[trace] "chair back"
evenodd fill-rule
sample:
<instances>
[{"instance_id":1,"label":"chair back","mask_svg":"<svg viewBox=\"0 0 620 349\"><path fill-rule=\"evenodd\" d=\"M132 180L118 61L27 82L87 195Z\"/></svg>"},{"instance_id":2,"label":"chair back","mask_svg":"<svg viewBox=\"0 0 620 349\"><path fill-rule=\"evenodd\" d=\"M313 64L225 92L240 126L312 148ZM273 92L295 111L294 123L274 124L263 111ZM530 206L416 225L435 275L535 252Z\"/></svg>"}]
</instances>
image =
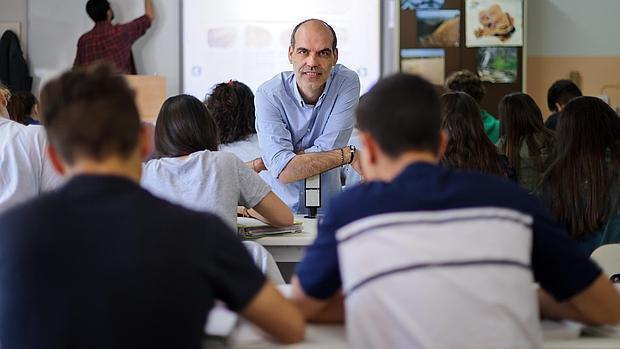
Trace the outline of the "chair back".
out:
<instances>
[{"instance_id":1,"label":"chair back","mask_svg":"<svg viewBox=\"0 0 620 349\"><path fill-rule=\"evenodd\" d=\"M617 274L620 274L620 242L615 244L608 244L600 246L591 254L591 259L595 261L602 268L604 273L610 276Z\"/></svg>"}]
</instances>

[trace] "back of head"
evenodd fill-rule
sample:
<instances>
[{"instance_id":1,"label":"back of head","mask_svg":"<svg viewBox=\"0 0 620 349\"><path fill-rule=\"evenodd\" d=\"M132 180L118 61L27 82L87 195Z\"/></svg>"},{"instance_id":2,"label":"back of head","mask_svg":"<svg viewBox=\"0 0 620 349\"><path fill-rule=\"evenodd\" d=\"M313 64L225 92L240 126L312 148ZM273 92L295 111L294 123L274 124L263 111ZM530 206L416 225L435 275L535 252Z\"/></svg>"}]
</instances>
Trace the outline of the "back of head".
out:
<instances>
[{"instance_id":1,"label":"back of head","mask_svg":"<svg viewBox=\"0 0 620 349\"><path fill-rule=\"evenodd\" d=\"M89 0L86 5L86 11L90 18L95 22L103 21L107 19L107 13L110 8L110 3L106 0Z\"/></svg>"},{"instance_id":2,"label":"back of head","mask_svg":"<svg viewBox=\"0 0 620 349\"><path fill-rule=\"evenodd\" d=\"M563 80L558 80L553 83L548 90L547 97L547 105L550 111L555 112L559 111L556 104L558 104L561 106L565 105L572 99L576 97L582 96L582 92L577 86L577 85L570 80L562 79Z\"/></svg>"},{"instance_id":3,"label":"back of head","mask_svg":"<svg viewBox=\"0 0 620 349\"><path fill-rule=\"evenodd\" d=\"M14 94L11 98L8 104L7 108L11 119L17 122L24 124L28 124L27 117L31 115L33 108L37 103L36 97L31 93L22 91Z\"/></svg>"},{"instance_id":4,"label":"back of head","mask_svg":"<svg viewBox=\"0 0 620 349\"><path fill-rule=\"evenodd\" d=\"M197 151L210 150L215 152L218 148L218 138L217 125L204 104L199 100L192 96L183 94L168 98L162 106L157 118L155 129L155 146L158 157L175 157L187 155Z\"/></svg>"},{"instance_id":5,"label":"back of head","mask_svg":"<svg viewBox=\"0 0 620 349\"><path fill-rule=\"evenodd\" d=\"M563 152L568 152L574 155L580 153L584 154L584 161L588 158L604 156L605 150L613 147L620 138L620 118L607 103L596 97L584 96L575 98L568 103L562 112L562 122L557 125L556 136L558 140L558 151Z\"/></svg>"},{"instance_id":6,"label":"back of head","mask_svg":"<svg viewBox=\"0 0 620 349\"><path fill-rule=\"evenodd\" d=\"M358 129L371 135L385 154L395 157L406 151L424 151L437 152L440 138L440 105L434 86L421 77L399 73L386 78L380 81L368 92L360 102L356 110Z\"/></svg>"},{"instance_id":7,"label":"back of head","mask_svg":"<svg viewBox=\"0 0 620 349\"><path fill-rule=\"evenodd\" d=\"M620 168L620 119L610 106L596 97L583 96L572 99L562 111L562 122L558 124L556 132L557 143L553 161L543 179L543 189L547 194L551 209L557 219L566 224L572 236L578 238L589 232L597 230L606 222L611 205L610 199L620 194L617 168ZM614 187L616 192L612 193Z\"/></svg>"},{"instance_id":8,"label":"back of head","mask_svg":"<svg viewBox=\"0 0 620 349\"><path fill-rule=\"evenodd\" d=\"M502 151L507 155L511 164L517 169L519 162L519 153L523 141L526 141L531 155L540 155L540 149L544 146L550 146L553 139L553 134L544 126L542 114L536 103L529 95L520 92L507 95L503 97L498 106L500 125L500 132L504 137L503 147ZM536 140L534 136L536 134L540 136L540 145Z\"/></svg>"},{"instance_id":9,"label":"back of head","mask_svg":"<svg viewBox=\"0 0 620 349\"><path fill-rule=\"evenodd\" d=\"M241 82L231 80L227 83L221 83L216 86L205 102L207 109L214 119L218 127L220 143L226 144L245 139L255 133L255 116L254 95L249 87Z\"/></svg>"},{"instance_id":10,"label":"back of head","mask_svg":"<svg viewBox=\"0 0 620 349\"><path fill-rule=\"evenodd\" d=\"M66 163L70 165L78 158L84 157L94 160L101 160L110 156L119 156L127 159L137 147L140 124L139 115L134 99L134 94L123 77L114 73L112 66L103 64L68 71L45 85L41 93L42 119L51 142Z\"/></svg>"},{"instance_id":11,"label":"back of head","mask_svg":"<svg viewBox=\"0 0 620 349\"><path fill-rule=\"evenodd\" d=\"M445 86L449 91L457 91L464 92L473 97L475 101L479 104L482 100L485 94L485 90L481 80L480 80L479 76L468 70L462 70L456 72L452 74L446 79Z\"/></svg>"},{"instance_id":12,"label":"back of head","mask_svg":"<svg viewBox=\"0 0 620 349\"><path fill-rule=\"evenodd\" d=\"M475 100L468 94L464 92L449 92L441 96L442 114L442 128L447 131L449 137L447 146L440 163L449 168L472 170L496 175L507 176L506 169L502 164L495 147L484 132L479 108Z\"/></svg>"}]
</instances>

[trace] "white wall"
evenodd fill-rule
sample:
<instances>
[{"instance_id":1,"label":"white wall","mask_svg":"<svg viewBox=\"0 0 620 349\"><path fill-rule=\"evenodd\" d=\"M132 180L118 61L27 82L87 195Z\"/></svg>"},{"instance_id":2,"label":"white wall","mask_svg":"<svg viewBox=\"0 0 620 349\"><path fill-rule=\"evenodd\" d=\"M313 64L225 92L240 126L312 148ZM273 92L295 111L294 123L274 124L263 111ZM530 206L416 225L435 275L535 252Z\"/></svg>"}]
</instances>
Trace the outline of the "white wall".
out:
<instances>
[{"instance_id":1,"label":"white wall","mask_svg":"<svg viewBox=\"0 0 620 349\"><path fill-rule=\"evenodd\" d=\"M28 16L29 20L29 41L31 70L35 79L35 91L46 81L72 66L76 51L76 46L79 36L93 27L93 23L85 12L85 0L29 0ZM133 50L138 73L146 75L161 75L167 78L167 95L179 94L180 88L180 25L179 18L180 0L153 0L156 14L156 18L148 32L134 44ZM111 4L115 14L115 23L126 22L144 13L143 0L112 0ZM7 0L14 2L19 0Z\"/></svg>"},{"instance_id":2,"label":"white wall","mask_svg":"<svg viewBox=\"0 0 620 349\"><path fill-rule=\"evenodd\" d=\"M21 25L21 42L22 50L27 51L27 25L28 21L27 0L0 0L0 21L7 22L19 22Z\"/></svg>"},{"instance_id":3,"label":"white wall","mask_svg":"<svg viewBox=\"0 0 620 349\"><path fill-rule=\"evenodd\" d=\"M528 23L527 28L528 56L620 56L620 42L617 37L620 33L620 21L618 17L620 13L620 0L528 0Z\"/></svg>"}]
</instances>

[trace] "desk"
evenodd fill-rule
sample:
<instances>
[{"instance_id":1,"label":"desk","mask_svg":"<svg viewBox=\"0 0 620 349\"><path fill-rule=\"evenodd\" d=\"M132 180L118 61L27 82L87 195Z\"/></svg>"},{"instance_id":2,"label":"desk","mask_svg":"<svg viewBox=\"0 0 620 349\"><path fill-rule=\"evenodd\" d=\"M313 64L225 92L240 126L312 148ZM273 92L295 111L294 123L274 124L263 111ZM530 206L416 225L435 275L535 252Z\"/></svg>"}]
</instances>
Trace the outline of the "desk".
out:
<instances>
[{"instance_id":1,"label":"desk","mask_svg":"<svg viewBox=\"0 0 620 349\"><path fill-rule=\"evenodd\" d=\"M316 237L317 231L317 219L312 219L304 218L303 215L296 215L294 220L303 222L303 233L298 233L286 234L264 237L252 240L264 246L273 256L276 262L299 262L303 255L304 248L312 243Z\"/></svg>"},{"instance_id":2,"label":"desk","mask_svg":"<svg viewBox=\"0 0 620 349\"><path fill-rule=\"evenodd\" d=\"M301 343L289 346L275 343L262 337L254 326L246 322L242 322L227 342L221 341L208 341L206 345L209 349L218 348L251 349L286 348L305 349L322 349L326 348L335 349L347 349L346 337L343 325L327 325L309 324L306 329L306 340ZM620 348L620 338L606 338L581 337L574 339L563 340L551 339L545 339L543 343L543 349L616 349Z\"/></svg>"},{"instance_id":3,"label":"desk","mask_svg":"<svg viewBox=\"0 0 620 349\"><path fill-rule=\"evenodd\" d=\"M306 324L306 337L304 342L289 346L276 343L265 338L257 328L249 322L242 320L233 331L227 340L210 339L204 344L209 348L259 349L278 348L313 349L348 349L344 324ZM543 349L620 349L620 338L581 337L575 338L580 331L581 325L569 322L561 322L543 321L542 326L544 338ZM288 299L291 295L292 290L290 285L281 285L277 288ZM219 321L217 316L213 321Z\"/></svg>"}]
</instances>

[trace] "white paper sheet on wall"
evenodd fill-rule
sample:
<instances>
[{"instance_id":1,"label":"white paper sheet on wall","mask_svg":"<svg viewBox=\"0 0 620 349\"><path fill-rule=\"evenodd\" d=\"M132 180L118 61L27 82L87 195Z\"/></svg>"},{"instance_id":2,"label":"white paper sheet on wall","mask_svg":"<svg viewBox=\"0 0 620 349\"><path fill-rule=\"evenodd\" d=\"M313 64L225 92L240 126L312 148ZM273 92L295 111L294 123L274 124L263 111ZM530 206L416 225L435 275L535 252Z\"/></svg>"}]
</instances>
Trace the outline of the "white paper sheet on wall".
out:
<instances>
[{"instance_id":1,"label":"white paper sheet on wall","mask_svg":"<svg viewBox=\"0 0 620 349\"><path fill-rule=\"evenodd\" d=\"M299 0L240 0L218 1L184 0L182 13L183 79L183 91L202 99L215 84L233 79L244 82L254 90L262 83L282 71L293 69L287 57L290 34L296 23L308 18L321 18L334 28L338 36L339 62L358 72L363 93L380 77L380 0L316 0L310 7L308 2Z\"/></svg>"}]
</instances>

